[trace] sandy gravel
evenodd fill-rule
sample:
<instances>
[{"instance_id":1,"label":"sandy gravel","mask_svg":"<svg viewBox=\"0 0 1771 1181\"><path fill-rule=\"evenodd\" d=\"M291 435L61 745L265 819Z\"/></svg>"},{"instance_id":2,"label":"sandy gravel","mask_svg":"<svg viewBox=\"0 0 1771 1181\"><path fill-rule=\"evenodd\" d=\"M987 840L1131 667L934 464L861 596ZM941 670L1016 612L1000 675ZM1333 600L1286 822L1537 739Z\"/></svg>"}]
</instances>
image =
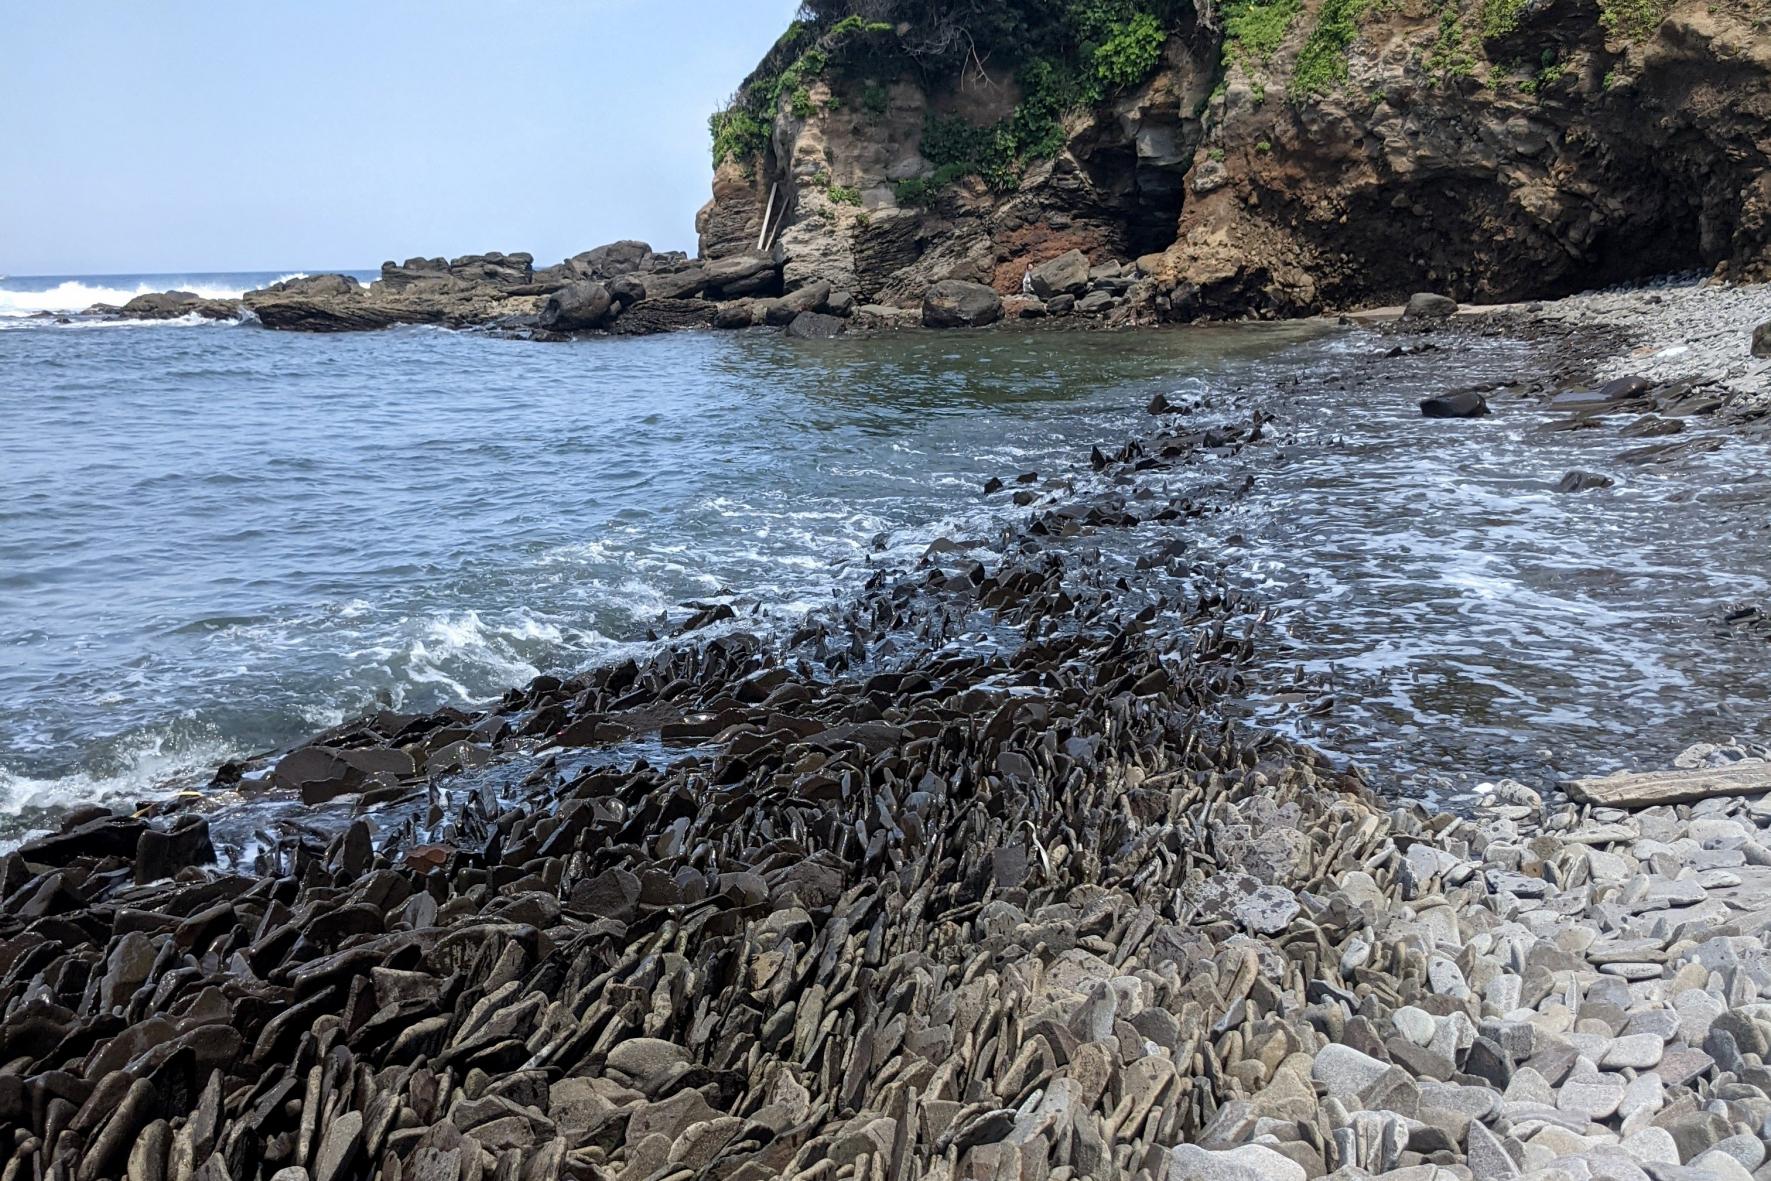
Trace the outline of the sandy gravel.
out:
<instances>
[{"instance_id":1,"label":"sandy gravel","mask_svg":"<svg viewBox=\"0 0 1771 1181\"><path fill-rule=\"evenodd\" d=\"M1706 380L1720 383L1748 398L1755 409L1771 409L1771 359L1751 356L1752 329L1771 320L1771 284L1724 286L1692 283L1636 290L1585 294L1543 304L1540 314L1543 320L1617 328L1638 342L1636 347L1601 364L1601 378L1638 375L1657 380Z\"/></svg>"}]
</instances>

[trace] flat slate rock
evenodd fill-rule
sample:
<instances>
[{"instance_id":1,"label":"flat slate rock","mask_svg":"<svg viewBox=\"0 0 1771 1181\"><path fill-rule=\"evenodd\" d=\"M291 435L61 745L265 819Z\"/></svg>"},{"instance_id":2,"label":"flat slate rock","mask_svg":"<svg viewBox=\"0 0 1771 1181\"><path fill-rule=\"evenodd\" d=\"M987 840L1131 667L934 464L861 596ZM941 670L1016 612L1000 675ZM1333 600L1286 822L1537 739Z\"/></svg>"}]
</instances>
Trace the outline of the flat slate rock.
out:
<instances>
[{"instance_id":1,"label":"flat slate rock","mask_svg":"<svg viewBox=\"0 0 1771 1181\"><path fill-rule=\"evenodd\" d=\"M1602 778L1572 779L1567 786L1568 794L1578 802L1616 808L1641 808L1687 802L1718 796L1749 795L1771 792L1771 763L1742 763L1723 768L1637 773L1621 773Z\"/></svg>"}]
</instances>

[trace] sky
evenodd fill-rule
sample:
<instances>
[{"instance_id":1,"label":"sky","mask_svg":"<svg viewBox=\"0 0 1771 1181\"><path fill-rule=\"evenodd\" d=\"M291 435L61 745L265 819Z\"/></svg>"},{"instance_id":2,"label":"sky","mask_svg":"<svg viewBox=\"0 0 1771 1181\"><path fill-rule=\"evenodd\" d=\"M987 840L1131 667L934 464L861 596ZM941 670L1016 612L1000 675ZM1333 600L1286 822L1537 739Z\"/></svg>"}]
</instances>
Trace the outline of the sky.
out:
<instances>
[{"instance_id":1,"label":"sky","mask_svg":"<svg viewBox=\"0 0 1771 1181\"><path fill-rule=\"evenodd\" d=\"M67 275L376 268L383 259L527 250L542 266L610 240L641 237L656 248L695 251L693 214L708 199L711 173L706 122L791 21L798 0L200 0L5 3L0 13L0 275Z\"/></svg>"}]
</instances>

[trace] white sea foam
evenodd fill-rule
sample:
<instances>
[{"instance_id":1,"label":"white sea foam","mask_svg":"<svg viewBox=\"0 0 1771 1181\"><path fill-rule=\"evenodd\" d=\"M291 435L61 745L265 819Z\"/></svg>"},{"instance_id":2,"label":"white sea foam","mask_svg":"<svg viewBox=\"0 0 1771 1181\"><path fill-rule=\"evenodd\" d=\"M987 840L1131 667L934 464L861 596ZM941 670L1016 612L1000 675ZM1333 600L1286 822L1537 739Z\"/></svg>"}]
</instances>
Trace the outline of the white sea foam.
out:
<instances>
[{"instance_id":1,"label":"white sea foam","mask_svg":"<svg viewBox=\"0 0 1771 1181\"><path fill-rule=\"evenodd\" d=\"M178 740L163 730L136 735L115 751L104 770L83 769L64 776L35 777L0 767L0 816L18 816L29 810L136 799L155 794L167 786L207 779L217 766L241 752L212 734L195 740Z\"/></svg>"},{"instance_id":2,"label":"white sea foam","mask_svg":"<svg viewBox=\"0 0 1771 1181\"><path fill-rule=\"evenodd\" d=\"M178 282L176 276L167 276L151 281L144 280L131 287L108 286L70 279L44 290L20 290L0 287L0 317L22 317L45 313L79 313L97 303L120 307L136 296L172 289L188 291L205 299L227 300L240 298L246 289L241 286ZM278 276L277 282L305 276L304 271Z\"/></svg>"}]
</instances>

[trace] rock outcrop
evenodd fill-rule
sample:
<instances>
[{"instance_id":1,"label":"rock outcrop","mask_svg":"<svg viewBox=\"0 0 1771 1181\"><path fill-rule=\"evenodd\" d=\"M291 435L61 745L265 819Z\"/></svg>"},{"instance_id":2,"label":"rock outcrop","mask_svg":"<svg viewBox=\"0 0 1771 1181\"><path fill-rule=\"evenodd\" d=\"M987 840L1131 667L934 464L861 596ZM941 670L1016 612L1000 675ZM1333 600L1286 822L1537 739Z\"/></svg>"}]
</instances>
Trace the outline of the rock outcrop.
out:
<instances>
[{"instance_id":1,"label":"rock outcrop","mask_svg":"<svg viewBox=\"0 0 1771 1181\"><path fill-rule=\"evenodd\" d=\"M717 163L712 198L697 220L701 254L712 258L767 249L780 260L786 289L825 280L866 304L918 308L931 285L948 279L989 285L1006 295L1020 290L1027 266L1078 251L1084 276L1092 262L1134 259L1173 243L1180 214L1184 176L1204 129L1198 117L1214 81L1216 37L1189 14L1162 43L1153 68L1141 80L1056 125L1064 148L1048 158L1025 161L1026 172L1006 187L1000 175L989 182L949 163L925 141L932 128L1004 129L1027 110L1026 90L1011 68L984 61L946 77L924 73L892 43L895 33L855 31L852 21L840 21L820 37L815 27L797 25L746 83L732 112L743 118L758 92L774 88L784 70L803 78L797 93L783 88L768 118L772 133L754 152L728 155ZM815 76L806 75L806 54L831 63Z\"/></svg>"},{"instance_id":2,"label":"rock outcrop","mask_svg":"<svg viewBox=\"0 0 1771 1181\"><path fill-rule=\"evenodd\" d=\"M682 252L655 252L643 242L621 241L581 253L554 266L535 270L532 255L495 253L383 263L379 279L365 287L350 276L326 275L290 279L244 295L243 304L268 328L316 332L370 331L398 324L431 324L457 328L488 326L546 337L613 328L635 333L701 326L712 319L700 309L700 297L713 286L748 292L779 287L779 265L767 257L731 259L709 269L692 262Z\"/></svg>"},{"instance_id":3,"label":"rock outcrop","mask_svg":"<svg viewBox=\"0 0 1771 1181\"><path fill-rule=\"evenodd\" d=\"M120 307L94 305L86 314L133 320L168 320L193 315L210 320L234 320L240 317L242 310L238 302L225 299L210 299L189 291L172 290L167 292L149 293L136 296Z\"/></svg>"},{"instance_id":4,"label":"rock outcrop","mask_svg":"<svg viewBox=\"0 0 1771 1181\"><path fill-rule=\"evenodd\" d=\"M992 44L961 60L931 59L926 46L968 18L949 11L877 26L860 21L882 7L824 0L778 44L717 121L714 196L697 221L704 256L773 251L788 289L822 279L870 304L917 308L930 285L955 279L1016 293L1031 266L1041 302L1075 295L1075 310L1169 319L1292 316L1337 307L1400 303L1424 288L1478 303L1542 297L1698 268L1732 280L1771 276L1771 3L1692 0L1241 0L1184 11L1127 1L1126 14L1165 13L1161 54L1138 81L1067 103L1044 142L1021 134L1049 96L1050 62ZM1076 290L1076 258L1049 269L1076 251L1091 265L1131 260L1121 288ZM1004 1L969 5L1033 26L1057 9ZM885 4L898 17L915 6Z\"/></svg>"}]
</instances>

